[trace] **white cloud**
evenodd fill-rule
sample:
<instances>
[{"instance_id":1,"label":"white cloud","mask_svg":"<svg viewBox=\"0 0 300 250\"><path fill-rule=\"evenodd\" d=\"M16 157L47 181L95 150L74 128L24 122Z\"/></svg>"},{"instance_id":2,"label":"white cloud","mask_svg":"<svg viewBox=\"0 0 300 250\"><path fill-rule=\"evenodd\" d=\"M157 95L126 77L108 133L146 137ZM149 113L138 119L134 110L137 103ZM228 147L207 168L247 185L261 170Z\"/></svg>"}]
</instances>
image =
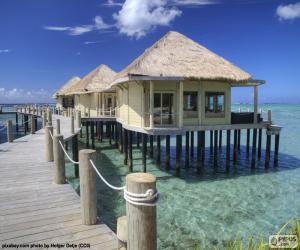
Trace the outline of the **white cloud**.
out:
<instances>
[{"instance_id":1,"label":"white cloud","mask_svg":"<svg viewBox=\"0 0 300 250\"><path fill-rule=\"evenodd\" d=\"M29 102L31 103L38 102L43 103L53 102L53 100L50 93L44 89L32 90L25 90L20 88L6 89L2 87L1 89L0 87L0 97L1 103L25 103Z\"/></svg>"},{"instance_id":2,"label":"white cloud","mask_svg":"<svg viewBox=\"0 0 300 250\"><path fill-rule=\"evenodd\" d=\"M108 0L107 2L102 5L112 7L117 6L122 6L122 3L118 2L116 2L113 0Z\"/></svg>"},{"instance_id":3,"label":"white cloud","mask_svg":"<svg viewBox=\"0 0 300 250\"><path fill-rule=\"evenodd\" d=\"M166 0L126 0L123 5L120 11L114 14L113 16L116 21L116 25L120 33L125 34L132 37L140 38L144 36L150 31L159 26L169 26L172 21L178 16L180 16L182 12L175 7L169 7Z\"/></svg>"},{"instance_id":4,"label":"white cloud","mask_svg":"<svg viewBox=\"0 0 300 250\"><path fill-rule=\"evenodd\" d=\"M215 0L173 0L169 1L171 5L180 6L200 6L204 5L215 4L219 3L219 1Z\"/></svg>"},{"instance_id":5,"label":"white cloud","mask_svg":"<svg viewBox=\"0 0 300 250\"><path fill-rule=\"evenodd\" d=\"M102 41L85 41L84 44L87 45L100 43Z\"/></svg>"},{"instance_id":6,"label":"white cloud","mask_svg":"<svg viewBox=\"0 0 300 250\"><path fill-rule=\"evenodd\" d=\"M81 35L92 31L99 30L103 30L108 29L113 26L112 25L106 24L103 20L101 16L96 16L94 19L94 24L88 25L82 25L70 27L71 26L44 26L43 28L47 30L56 31L61 31L66 32L70 35L72 36L76 36Z\"/></svg>"},{"instance_id":7,"label":"white cloud","mask_svg":"<svg viewBox=\"0 0 300 250\"><path fill-rule=\"evenodd\" d=\"M300 2L298 2L294 4L283 5L279 5L276 12L277 16L281 19L279 20L290 20L298 18L300 18Z\"/></svg>"},{"instance_id":8,"label":"white cloud","mask_svg":"<svg viewBox=\"0 0 300 250\"><path fill-rule=\"evenodd\" d=\"M0 54L3 53L8 53L12 51L9 49L2 49L1 51L0 49Z\"/></svg>"}]
</instances>

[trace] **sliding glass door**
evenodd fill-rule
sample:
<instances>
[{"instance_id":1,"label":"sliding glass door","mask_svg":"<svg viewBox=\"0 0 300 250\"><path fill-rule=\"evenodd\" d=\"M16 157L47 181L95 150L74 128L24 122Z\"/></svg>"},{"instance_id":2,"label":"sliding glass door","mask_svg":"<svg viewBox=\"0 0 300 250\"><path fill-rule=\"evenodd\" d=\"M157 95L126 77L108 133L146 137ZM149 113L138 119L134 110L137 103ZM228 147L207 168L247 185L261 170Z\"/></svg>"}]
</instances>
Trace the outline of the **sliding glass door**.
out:
<instances>
[{"instance_id":1,"label":"sliding glass door","mask_svg":"<svg viewBox=\"0 0 300 250\"><path fill-rule=\"evenodd\" d=\"M174 103L174 94L169 92L159 92L155 93L154 94L154 125L158 126L173 125L174 123Z\"/></svg>"}]
</instances>

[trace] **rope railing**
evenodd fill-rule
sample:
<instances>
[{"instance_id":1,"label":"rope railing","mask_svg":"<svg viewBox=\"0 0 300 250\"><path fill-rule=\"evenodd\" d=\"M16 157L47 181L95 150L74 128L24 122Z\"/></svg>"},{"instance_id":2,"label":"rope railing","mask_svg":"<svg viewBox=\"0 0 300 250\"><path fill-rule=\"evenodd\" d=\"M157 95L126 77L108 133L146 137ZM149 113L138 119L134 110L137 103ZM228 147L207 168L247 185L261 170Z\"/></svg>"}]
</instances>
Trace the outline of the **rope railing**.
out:
<instances>
[{"instance_id":1,"label":"rope railing","mask_svg":"<svg viewBox=\"0 0 300 250\"><path fill-rule=\"evenodd\" d=\"M114 190L115 190L119 191L124 190L124 194L123 196L126 201L134 205L141 206L156 206L159 200L159 196L160 196L159 192L157 190L149 189L143 194L138 194L132 193L126 190L126 186L118 187L115 186L109 183L101 174L98 170L93 161L90 158L90 162L93 168L103 182L109 187Z\"/></svg>"}]
</instances>

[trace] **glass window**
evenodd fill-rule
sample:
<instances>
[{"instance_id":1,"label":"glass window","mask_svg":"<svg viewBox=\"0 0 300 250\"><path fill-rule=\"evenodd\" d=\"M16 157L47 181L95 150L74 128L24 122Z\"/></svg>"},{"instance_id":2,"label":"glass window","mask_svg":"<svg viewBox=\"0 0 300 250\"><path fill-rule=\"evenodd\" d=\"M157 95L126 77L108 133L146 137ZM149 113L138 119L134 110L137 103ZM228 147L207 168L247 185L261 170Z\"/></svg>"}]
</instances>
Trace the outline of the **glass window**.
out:
<instances>
[{"instance_id":1,"label":"glass window","mask_svg":"<svg viewBox=\"0 0 300 250\"><path fill-rule=\"evenodd\" d=\"M206 92L205 97L205 110L206 114L219 114L224 115L225 107L225 96L224 92Z\"/></svg>"},{"instance_id":2,"label":"glass window","mask_svg":"<svg viewBox=\"0 0 300 250\"><path fill-rule=\"evenodd\" d=\"M184 92L183 95L183 102L184 102L183 104L184 108L183 106L184 111L197 111L197 92Z\"/></svg>"}]
</instances>

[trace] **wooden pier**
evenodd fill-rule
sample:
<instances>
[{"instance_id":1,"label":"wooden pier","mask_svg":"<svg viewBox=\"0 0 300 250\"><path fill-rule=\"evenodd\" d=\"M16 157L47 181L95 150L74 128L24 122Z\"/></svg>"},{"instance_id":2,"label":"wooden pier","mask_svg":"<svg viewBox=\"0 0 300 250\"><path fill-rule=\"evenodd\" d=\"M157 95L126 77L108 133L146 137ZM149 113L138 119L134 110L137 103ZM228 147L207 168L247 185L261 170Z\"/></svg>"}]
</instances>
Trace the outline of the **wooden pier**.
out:
<instances>
[{"instance_id":1,"label":"wooden pier","mask_svg":"<svg viewBox=\"0 0 300 250\"><path fill-rule=\"evenodd\" d=\"M60 185L54 184L54 162L46 162L45 157L45 153L44 130L43 129L18 139L11 143L0 144L0 174L1 178L0 187L0 247L4 244L35 244L31 249L45 248L43 244L48 244L50 249L59 249L56 247L51 247L51 244L74 244L74 247L68 247L68 249L79 249L79 244L90 244L90 249L117 249L118 242L115 234L104 224L99 222L95 225L83 225L81 218L80 198L69 184ZM70 118L60 116L60 130L65 139L71 136L70 123ZM53 116L54 128L57 116ZM66 245L61 249L67 248Z\"/></svg>"}]
</instances>

